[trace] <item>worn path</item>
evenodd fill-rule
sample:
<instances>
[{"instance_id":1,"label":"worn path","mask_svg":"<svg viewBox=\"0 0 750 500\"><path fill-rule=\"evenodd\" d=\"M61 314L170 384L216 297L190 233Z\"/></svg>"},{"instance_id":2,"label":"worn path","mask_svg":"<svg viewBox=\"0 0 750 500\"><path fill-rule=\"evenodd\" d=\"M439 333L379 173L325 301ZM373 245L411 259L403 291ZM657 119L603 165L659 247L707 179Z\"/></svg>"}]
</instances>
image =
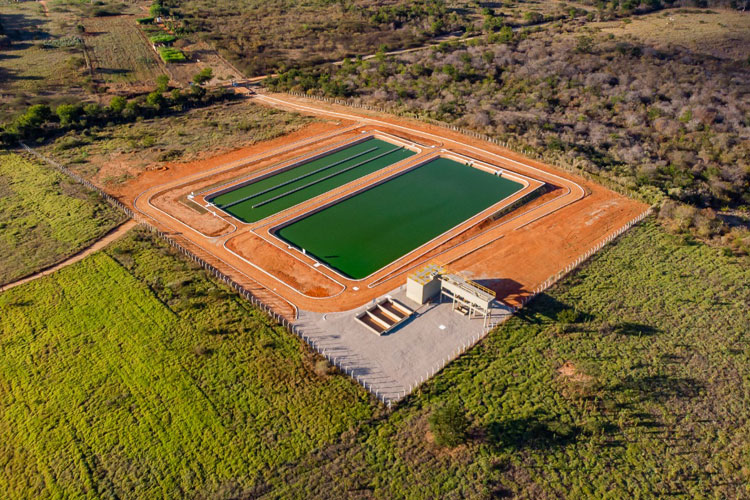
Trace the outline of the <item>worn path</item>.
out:
<instances>
[{"instance_id":1,"label":"worn path","mask_svg":"<svg viewBox=\"0 0 750 500\"><path fill-rule=\"evenodd\" d=\"M66 267L79 261L91 254L103 248L122 237L137 224L135 220L129 220L111 231L88 247L80 251L63 261L19 280L0 286L0 293L29 282L41 277L51 274L62 268Z\"/></svg>"}]
</instances>

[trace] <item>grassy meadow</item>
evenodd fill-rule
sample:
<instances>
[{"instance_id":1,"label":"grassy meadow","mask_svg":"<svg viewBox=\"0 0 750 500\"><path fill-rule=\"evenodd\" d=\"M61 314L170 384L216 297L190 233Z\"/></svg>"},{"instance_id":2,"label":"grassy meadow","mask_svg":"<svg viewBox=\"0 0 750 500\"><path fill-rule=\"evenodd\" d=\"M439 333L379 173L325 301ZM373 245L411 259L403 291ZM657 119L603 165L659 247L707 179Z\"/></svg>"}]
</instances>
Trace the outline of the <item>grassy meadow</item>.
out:
<instances>
[{"instance_id":1,"label":"grassy meadow","mask_svg":"<svg viewBox=\"0 0 750 500\"><path fill-rule=\"evenodd\" d=\"M367 394L347 378L333 375L298 341L243 300L139 230L114 245L52 275L0 294L0 487L8 497L171 498L183 497L227 498L261 492L271 470L285 463L295 463L309 452L332 443L340 434L377 413Z\"/></svg>"},{"instance_id":2,"label":"grassy meadow","mask_svg":"<svg viewBox=\"0 0 750 500\"><path fill-rule=\"evenodd\" d=\"M124 220L124 216L93 193L54 170L12 153L0 152L0 284L4 284L58 262L83 248L109 231Z\"/></svg>"},{"instance_id":3,"label":"grassy meadow","mask_svg":"<svg viewBox=\"0 0 750 500\"><path fill-rule=\"evenodd\" d=\"M9 114L17 112L30 103L34 103L42 99L63 100L92 90L92 84L79 34L76 30L76 15L53 6L46 16L43 6L38 2L0 2L0 24L4 33L9 37L10 46L0 49L0 112Z\"/></svg>"},{"instance_id":4,"label":"grassy meadow","mask_svg":"<svg viewBox=\"0 0 750 500\"><path fill-rule=\"evenodd\" d=\"M727 58L743 61L747 61L747 50L742 48L750 44L750 17L732 10L719 9L703 10L681 9L654 13L629 19L597 23L591 23L590 28L635 42L652 44L661 49L668 50L676 46L688 49L693 52L707 54L720 58Z\"/></svg>"}]
</instances>

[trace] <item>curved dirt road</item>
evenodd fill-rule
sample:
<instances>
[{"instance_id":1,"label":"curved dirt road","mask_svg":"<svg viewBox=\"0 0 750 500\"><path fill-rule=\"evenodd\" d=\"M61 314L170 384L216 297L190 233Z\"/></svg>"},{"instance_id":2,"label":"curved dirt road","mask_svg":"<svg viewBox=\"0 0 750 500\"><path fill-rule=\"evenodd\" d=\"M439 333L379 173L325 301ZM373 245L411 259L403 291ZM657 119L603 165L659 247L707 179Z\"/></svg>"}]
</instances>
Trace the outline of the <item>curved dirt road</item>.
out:
<instances>
[{"instance_id":1,"label":"curved dirt road","mask_svg":"<svg viewBox=\"0 0 750 500\"><path fill-rule=\"evenodd\" d=\"M85 248L63 261L19 280L0 286L0 293L29 282L41 277L54 273L58 270L80 261L84 258L93 253L104 248L109 244L117 240L123 236L138 223L131 219L114 229L88 247Z\"/></svg>"}]
</instances>

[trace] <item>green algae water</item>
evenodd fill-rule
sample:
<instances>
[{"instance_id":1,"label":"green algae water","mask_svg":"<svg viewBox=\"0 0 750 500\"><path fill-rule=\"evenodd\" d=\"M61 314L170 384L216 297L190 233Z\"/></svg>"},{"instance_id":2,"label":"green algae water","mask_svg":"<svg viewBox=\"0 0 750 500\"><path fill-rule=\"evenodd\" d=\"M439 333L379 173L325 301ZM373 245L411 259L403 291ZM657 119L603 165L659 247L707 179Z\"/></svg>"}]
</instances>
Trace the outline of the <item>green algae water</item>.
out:
<instances>
[{"instance_id":1,"label":"green algae water","mask_svg":"<svg viewBox=\"0 0 750 500\"><path fill-rule=\"evenodd\" d=\"M438 158L369 189L294 222L278 230L277 235L352 279L364 278L402 256L523 188L522 184L446 158Z\"/></svg>"},{"instance_id":2,"label":"green algae water","mask_svg":"<svg viewBox=\"0 0 750 500\"><path fill-rule=\"evenodd\" d=\"M341 150L302 164L298 166L222 194L209 200L220 208L247 223L252 223L310 199L414 155L414 152L379 139L372 138Z\"/></svg>"}]
</instances>

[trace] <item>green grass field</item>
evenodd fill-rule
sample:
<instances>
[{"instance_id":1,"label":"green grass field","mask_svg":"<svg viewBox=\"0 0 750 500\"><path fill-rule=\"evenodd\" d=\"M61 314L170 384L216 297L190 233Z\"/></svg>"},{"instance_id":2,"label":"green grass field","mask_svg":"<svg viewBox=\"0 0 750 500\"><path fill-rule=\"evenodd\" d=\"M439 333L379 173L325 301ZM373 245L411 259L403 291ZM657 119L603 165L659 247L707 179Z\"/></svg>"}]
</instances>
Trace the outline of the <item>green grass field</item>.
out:
<instances>
[{"instance_id":1,"label":"green grass field","mask_svg":"<svg viewBox=\"0 0 750 500\"><path fill-rule=\"evenodd\" d=\"M329 374L299 341L223 286L207 278L203 271L172 255L171 250L138 231L106 250L45 278L0 294L0 475L0 487L5 498L53 497L126 498L216 498L245 497L262 490L271 470L286 463L295 463L305 454L335 441L340 433L369 418L376 411L365 391L346 378Z\"/></svg>"},{"instance_id":2,"label":"green grass field","mask_svg":"<svg viewBox=\"0 0 750 500\"><path fill-rule=\"evenodd\" d=\"M58 262L84 248L123 221L125 217L93 193L46 166L31 162L16 154L0 152L0 284L4 284Z\"/></svg>"},{"instance_id":3,"label":"green grass field","mask_svg":"<svg viewBox=\"0 0 750 500\"><path fill-rule=\"evenodd\" d=\"M414 155L412 151L378 139L372 138L365 141L302 164L296 167L238 188L210 199L210 201L245 222L255 222L269 216L384 168Z\"/></svg>"},{"instance_id":4,"label":"green grass field","mask_svg":"<svg viewBox=\"0 0 750 500\"><path fill-rule=\"evenodd\" d=\"M361 279L521 189L521 184L445 158L439 158L281 228L278 233L281 237L352 278Z\"/></svg>"}]
</instances>

